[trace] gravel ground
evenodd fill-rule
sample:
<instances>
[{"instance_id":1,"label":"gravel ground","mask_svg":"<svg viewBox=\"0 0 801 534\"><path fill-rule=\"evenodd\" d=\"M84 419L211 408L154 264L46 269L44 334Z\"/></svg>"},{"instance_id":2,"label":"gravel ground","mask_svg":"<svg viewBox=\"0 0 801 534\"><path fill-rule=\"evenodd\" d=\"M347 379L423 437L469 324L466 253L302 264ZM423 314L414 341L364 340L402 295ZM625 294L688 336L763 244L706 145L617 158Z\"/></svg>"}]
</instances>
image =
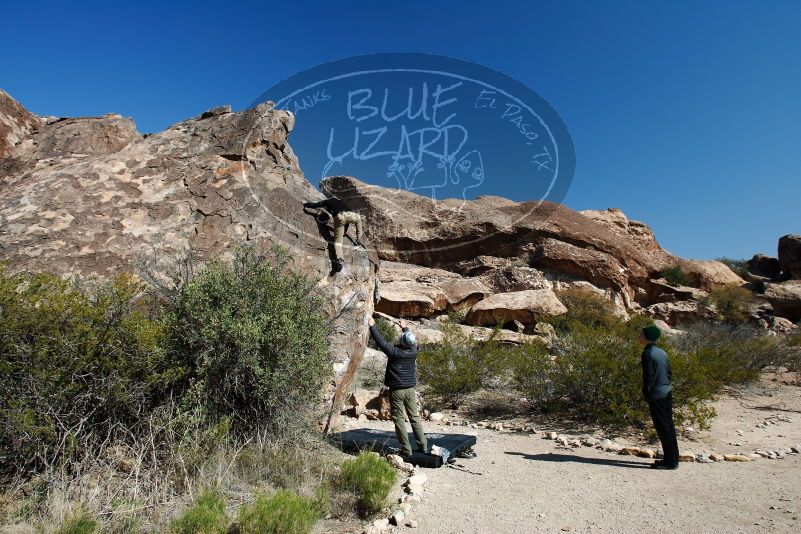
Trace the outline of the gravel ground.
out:
<instances>
[{"instance_id":1,"label":"gravel ground","mask_svg":"<svg viewBox=\"0 0 801 534\"><path fill-rule=\"evenodd\" d=\"M423 470L429 478L421 503L417 504L411 518L417 522L417 528L392 528L396 532L449 533L483 533L590 532L597 533L682 532L719 534L742 532L768 533L801 532L801 454L791 454L781 460L761 460L745 463L683 463L677 471L648 470L651 460L611 454L587 447L566 448L542 437L542 433L527 434L427 424L426 432L475 432L478 438L476 459L461 460L453 467ZM719 414L709 431L692 433L680 441L682 451L752 452L757 449L782 448L801 442L801 388L769 376L747 390L723 397L715 405ZM353 423L349 427L391 428L391 422Z\"/></svg>"}]
</instances>

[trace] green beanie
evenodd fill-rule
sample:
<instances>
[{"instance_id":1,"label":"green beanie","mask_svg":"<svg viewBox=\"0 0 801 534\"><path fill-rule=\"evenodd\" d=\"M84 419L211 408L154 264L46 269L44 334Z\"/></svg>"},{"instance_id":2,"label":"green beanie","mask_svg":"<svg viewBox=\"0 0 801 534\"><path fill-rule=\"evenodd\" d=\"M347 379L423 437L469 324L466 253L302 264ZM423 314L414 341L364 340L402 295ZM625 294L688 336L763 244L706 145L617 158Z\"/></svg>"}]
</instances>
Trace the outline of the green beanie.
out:
<instances>
[{"instance_id":1,"label":"green beanie","mask_svg":"<svg viewBox=\"0 0 801 534\"><path fill-rule=\"evenodd\" d=\"M661 336L661 332L659 328L655 325L649 325L642 329L643 334L648 341L654 342Z\"/></svg>"}]
</instances>

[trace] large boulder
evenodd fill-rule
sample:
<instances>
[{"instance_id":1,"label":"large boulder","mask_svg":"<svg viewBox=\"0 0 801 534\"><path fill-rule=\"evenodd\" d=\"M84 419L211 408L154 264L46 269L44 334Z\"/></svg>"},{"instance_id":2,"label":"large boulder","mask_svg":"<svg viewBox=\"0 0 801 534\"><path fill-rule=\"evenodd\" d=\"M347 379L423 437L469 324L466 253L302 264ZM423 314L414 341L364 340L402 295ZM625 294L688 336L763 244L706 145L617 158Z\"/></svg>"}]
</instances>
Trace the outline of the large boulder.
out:
<instances>
[{"instance_id":1,"label":"large boulder","mask_svg":"<svg viewBox=\"0 0 801 534\"><path fill-rule=\"evenodd\" d=\"M694 301L678 301L676 302L665 302L654 304L645 309L645 313L652 318L660 320L670 325L679 327L700 321L713 319L715 315L713 311L701 303Z\"/></svg>"},{"instance_id":2,"label":"large boulder","mask_svg":"<svg viewBox=\"0 0 801 534\"><path fill-rule=\"evenodd\" d=\"M471 325L487 326L497 324L500 318L505 322L518 321L525 325L532 325L541 319L566 313L567 309L559 300L553 291L546 289L495 294L479 302L471 308L466 318L466 322Z\"/></svg>"},{"instance_id":3,"label":"large boulder","mask_svg":"<svg viewBox=\"0 0 801 534\"><path fill-rule=\"evenodd\" d=\"M787 276L793 279L801 279L801 235L787 235L779 238L778 249L778 260L782 270Z\"/></svg>"},{"instance_id":4,"label":"large boulder","mask_svg":"<svg viewBox=\"0 0 801 534\"><path fill-rule=\"evenodd\" d=\"M781 266L777 258L761 254L756 254L749 260L746 263L749 274L758 277L762 279L773 280L777 279L780 275L781 271Z\"/></svg>"},{"instance_id":5,"label":"large boulder","mask_svg":"<svg viewBox=\"0 0 801 534\"><path fill-rule=\"evenodd\" d=\"M539 341L550 345L555 337L555 332L545 323L539 323L532 329L530 334L503 329L498 330L496 334L494 328L458 324L454 326L461 334L473 340L480 341L487 341L493 334L498 342L508 345L519 345ZM427 324L411 327L417 339L418 343L422 346L442 343L445 339L445 333L438 325Z\"/></svg>"},{"instance_id":6,"label":"large boulder","mask_svg":"<svg viewBox=\"0 0 801 534\"><path fill-rule=\"evenodd\" d=\"M731 285L742 286L746 282L726 265L718 261L710 260L693 260L681 259L676 264L696 282L699 288L707 291L725 286Z\"/></svg>"},{"instance_id":7,"label":"large boulder","mask_svg":"<svg viewBox=\"0 0 801 534\"><path fill-rule=\"evenodd\" d=\"M490 289L480 280L475 278L465 278L455 273L440 269L422 267L403 263L382 261L379 270L379 276L381 284L380 299L376 306L377 311L396 317L413 318L429 317L463 307L469 307L491 293Z\"/></svg>"},{"instance_id":8,"label":"large boulder","mask_svg":"<svg viewBox=\"0 0 801 534\"><path fill-rule=\"evenodd\" d=\"M775 314L793 321L801 320L801 280L791 280L780 283L768 283L763 296L772 306Z\"/></svg>"},{"instance_id":9,"label":"large boulder","mask_svg":"<svg viewBox=\"0 0 801 534\"><path fill-rule=\"evenodd\" d=\"M535 268L520 266L510 266L499 268L491 271L481 277L482 282L487 286L495 293L501 293L527 290L538 289L553 289L553 285L552 281L548 279L547 274Z\"/></svg>"},{"instance_id":10,"label":"large boulder","mask_svg":"<svg viewBox=\"0 0 801 534\"><path fill-rule=\"evenodd\" d=\"M169 271L190 252L198 264L214 259L230 260L238 246L247 243L263 249L278 245L288 249L292 267L315 279L326 298L324 312L331 318L333 329L330 345L334 379L332 397L337 408L342 403L364 353L367 339L366 322L373 309L377 256L363 250L345 246L346 270L330 278L330 229L302 211L302 202L324 198L305 179L287 139L295 121L291 112L274 110L269 102L236 114L223 107L177 124L160 133L139 136L132 121L118 116L59 120L32 119L4 94L0 94L0 125L17 124L10 137L6 133L1 150L10 151L0 165L0 255L13 271L46 272L104 278L125 272L137 274L142 263L149 263L156 277Z\"/></svg>"}]
</instances>

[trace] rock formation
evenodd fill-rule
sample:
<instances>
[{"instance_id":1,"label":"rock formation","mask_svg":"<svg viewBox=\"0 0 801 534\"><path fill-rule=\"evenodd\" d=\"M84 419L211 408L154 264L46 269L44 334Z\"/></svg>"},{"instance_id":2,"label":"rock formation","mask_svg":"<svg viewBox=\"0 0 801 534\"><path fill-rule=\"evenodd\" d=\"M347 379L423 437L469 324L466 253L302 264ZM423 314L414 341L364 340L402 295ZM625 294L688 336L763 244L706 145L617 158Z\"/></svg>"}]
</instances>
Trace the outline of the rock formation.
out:
<instances>
[{"instance_id":1,"label":"rock formation","mask_svg":"<svg viewBox=\"0 0 801 534\"><path fill-rule=\"evenodd\" d=\"M304 178L287 138L295 122L292 113L272 109L269 103L235 114L227 107L217 108L152 135L139 135L132 120L115 115L95 118L46 119L33 116L7 94L0 92L0 255L14 271L49 272L106 278L122 272L137 273L141 261L154 260L157 269L167 269L190 251L197 262L230 258L237 247L248 242L264 249L277 244L289 249L295 268L315 278L327 298L326 314L335 320L330 350L336 377L335 405L343 401L364 352L367 338L366 321L372 311L378 261L375 254L345 246L346 269L333 278L328 276L331 265L326 226L302 211L302 202L323 198Z\"/></svg>"},{"instance_id":2,"label":"rock formation","mask_svg":"<svg viewBox=\"0 0 801 534\"><path fill-rule=\"evenodd\" d=\"M780 238L778 246L778 261L782 270L788 278L797 279L801 279L801 235L787 235Z\"/></svg>"},{"instance_id":3,"label":"rock formation","mask_svg":"<svg viewBox=\"0 0 801 534\"><path fill-rule=\"evenodd\" d=\"M660 247L652 232L645 224L630 220L619 210L577 212L553 203L519 203L496 197L480 197L473 201L451 200L435 201L404 190L392 190L371 186L351 177L338 176L324 179L320 187L325 193L345 199L365 216L368 236L382 260L410 264L458 274L481 283L495 293L563 289L573 284L586 284L604 291L625 310L639 310L662 302L696 298L692 291L707 290L730 284L743 285L744 281L725 265L715 261L686 260L672 255ZM700 289L666 291L659 272L677 265L696 281ZM443 285L433 280L424 288L418 286L418 292L427 304ZM447 308L446 304L426 305L426 315ZM413 290L408 282L403 287L409 296ZM394 306L395 312L411 311ZM451 278L441 273L439 279Z\"/></svg>"}]
</instances>

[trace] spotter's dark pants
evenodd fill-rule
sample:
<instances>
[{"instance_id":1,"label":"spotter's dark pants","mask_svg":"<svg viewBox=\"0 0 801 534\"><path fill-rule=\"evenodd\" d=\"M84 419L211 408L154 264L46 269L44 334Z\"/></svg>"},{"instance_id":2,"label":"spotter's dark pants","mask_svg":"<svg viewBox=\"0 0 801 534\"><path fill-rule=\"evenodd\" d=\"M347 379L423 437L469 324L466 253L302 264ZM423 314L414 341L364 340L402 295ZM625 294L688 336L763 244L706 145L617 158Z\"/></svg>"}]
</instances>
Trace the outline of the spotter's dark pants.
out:
<instances>
[{"instance_id":1,"label":"spotter's dark pants","mask_svg":"<svg viewBox=\"0 0 801 534\"><path fill-rule=\"evenodd\" d=\"M669 393L666 397L649 402L649 410L656 430L661 442L664 455L664 463L668 465L674 465L678 463L679 459L679 452L676 431L673 416L673 408L672 393Z\"/></svg>"}]
</instances>

